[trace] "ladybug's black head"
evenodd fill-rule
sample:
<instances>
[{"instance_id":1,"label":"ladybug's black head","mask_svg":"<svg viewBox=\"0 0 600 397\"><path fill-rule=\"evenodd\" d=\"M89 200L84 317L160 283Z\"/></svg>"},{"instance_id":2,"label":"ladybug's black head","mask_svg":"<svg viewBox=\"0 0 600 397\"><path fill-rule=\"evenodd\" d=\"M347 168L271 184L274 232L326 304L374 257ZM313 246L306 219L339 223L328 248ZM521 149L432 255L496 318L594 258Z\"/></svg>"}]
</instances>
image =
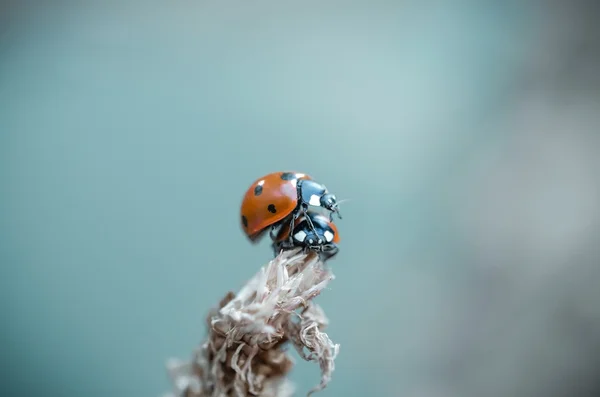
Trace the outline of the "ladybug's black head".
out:
<instances>
[{"instance_id":1,"label":"ladybug's black head","mask_svg":"<svg viewBox=\"0 0 600 397\"><path fill-rule=\"evenodd\" d=\"M333 213L336 213L339 219L342 219L341 214L340 216L337 200L335 195L328 193L322 196L320 200L321 206L331 211L330 219L331 221L333 217Z\"/></svg>"}]
</instances>

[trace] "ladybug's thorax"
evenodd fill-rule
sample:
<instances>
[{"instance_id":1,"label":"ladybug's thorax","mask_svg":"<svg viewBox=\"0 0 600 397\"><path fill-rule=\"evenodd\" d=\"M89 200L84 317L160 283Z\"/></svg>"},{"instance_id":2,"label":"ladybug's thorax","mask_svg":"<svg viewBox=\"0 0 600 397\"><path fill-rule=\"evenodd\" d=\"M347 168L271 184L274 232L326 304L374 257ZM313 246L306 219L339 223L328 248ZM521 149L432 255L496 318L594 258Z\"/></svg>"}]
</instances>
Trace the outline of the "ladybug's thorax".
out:
<instances>
[{"instance_id":1,"label":"ladybug's thorax","mask_svg":"<svg viewBox=\"0 0 600 397\"><path fill-rule=\"evenodd\" d=\"M297 186L298 192L298 197L303 205L307 205L314 206L321 206L321 198L328 192L326 187L319 183L312 180L298 180Z\"/></svg>"}]
</instances>

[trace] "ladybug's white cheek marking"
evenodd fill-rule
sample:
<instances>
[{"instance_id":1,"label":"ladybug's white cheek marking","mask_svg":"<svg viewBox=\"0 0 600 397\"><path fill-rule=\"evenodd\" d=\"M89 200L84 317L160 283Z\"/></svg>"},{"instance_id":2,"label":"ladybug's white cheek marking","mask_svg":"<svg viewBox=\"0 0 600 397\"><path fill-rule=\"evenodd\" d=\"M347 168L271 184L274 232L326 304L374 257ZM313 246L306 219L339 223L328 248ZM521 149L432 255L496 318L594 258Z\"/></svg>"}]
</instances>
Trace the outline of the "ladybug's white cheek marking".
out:
<instances>
[{"instance_id":1,"label":"ladybug's white cheek marking","mask_svg":"<svg viewBox=\"0 0 600 397\"><path fill-rule=\"evenodd\" d=\"M313 206L319 206L320 204L320 196L316 195L312 195L309 201L309 204Z\"/></svg>"},{"instance_id":2,"label":"ladybug's white cheek marking","mask_svg":"<svg viewBox=\"0 0 600 397\"><path fill-rule=\"evenodd\" d=\"M332 241L334 236L332 232L328 231L325 231L324 234L324 236L327 242L331 242Z\"/></svg>"},{"instance_id":3,"label":"ladybug's white cheek marking","mask_svg":"<svg viewBox=\"0 0 600 397\"><path fill-rule=\"evenodd\" d=\"M294 237L297 241L304 242L305 239L307 235L304 231L300 230L302 231L297 232L294 236Z\"/></svg>"}]
</instances>

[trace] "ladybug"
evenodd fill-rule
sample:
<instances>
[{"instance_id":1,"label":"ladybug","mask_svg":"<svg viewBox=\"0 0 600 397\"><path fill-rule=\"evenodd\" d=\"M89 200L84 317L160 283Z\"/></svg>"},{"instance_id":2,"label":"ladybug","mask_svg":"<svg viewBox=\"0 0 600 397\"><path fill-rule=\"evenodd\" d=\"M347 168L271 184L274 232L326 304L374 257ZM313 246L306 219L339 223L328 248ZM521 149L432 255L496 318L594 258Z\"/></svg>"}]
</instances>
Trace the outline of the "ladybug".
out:
<instances>
[{"instance_id":1,"label":"ladybug","mask_svg":"<svg viewBox=\"0 0 600 397\"><path fill-rule=\"evenodd\" d=\"M307 213L297 218L295 222L291 233L292 237L291 241L287 238L290 232L288 224L283 225L278 232L274 242L272 244L275 256L276 256L283 250L299 247L303 247L305 251L310 250L318 252L323 260L330 259L338 253L338 248L337 244L341 240L336 226L329 218L320 213L312 211L308 211Z\"/></svg>"},{"instance_id":2,"label":"ladybug","mask_svg":"<svg viewBox=\"0 0 600 397\"><path fill-rule=\"evenodd\" d=\"M334 211L340 218L337 202L335 195L329 193L325 186L315 181L307 174L287 171L270 173L254 181L245 193L241 206L241 227L251 242L256 243L270 227L272 240L276 238L273 231L284 223L289 222L290 228L287 229L291 235L293 222L311 206L316 206L324 208L330 211L330 219L332 219Z\"/></svg>"}]
</instances>

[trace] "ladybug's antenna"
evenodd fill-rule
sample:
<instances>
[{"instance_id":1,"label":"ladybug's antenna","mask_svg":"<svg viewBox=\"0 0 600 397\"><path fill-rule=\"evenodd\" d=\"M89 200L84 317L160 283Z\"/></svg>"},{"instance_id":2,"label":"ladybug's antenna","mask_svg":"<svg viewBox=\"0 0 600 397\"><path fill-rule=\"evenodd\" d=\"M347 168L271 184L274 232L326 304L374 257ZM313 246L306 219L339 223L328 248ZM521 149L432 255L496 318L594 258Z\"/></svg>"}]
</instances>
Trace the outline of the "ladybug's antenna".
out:
<instances>
[{"instance_id":1,"label":"ladybug's antenna","mask_svg":"<svg viewBox=\"0 0 600 397\"><path fill-rule=\"evenodd\" d=\"M353 200L351 199L341 199L343 200L339 200L337 203L338 205L344 202L347 202Z\"/></svg>"}]
</instances>

